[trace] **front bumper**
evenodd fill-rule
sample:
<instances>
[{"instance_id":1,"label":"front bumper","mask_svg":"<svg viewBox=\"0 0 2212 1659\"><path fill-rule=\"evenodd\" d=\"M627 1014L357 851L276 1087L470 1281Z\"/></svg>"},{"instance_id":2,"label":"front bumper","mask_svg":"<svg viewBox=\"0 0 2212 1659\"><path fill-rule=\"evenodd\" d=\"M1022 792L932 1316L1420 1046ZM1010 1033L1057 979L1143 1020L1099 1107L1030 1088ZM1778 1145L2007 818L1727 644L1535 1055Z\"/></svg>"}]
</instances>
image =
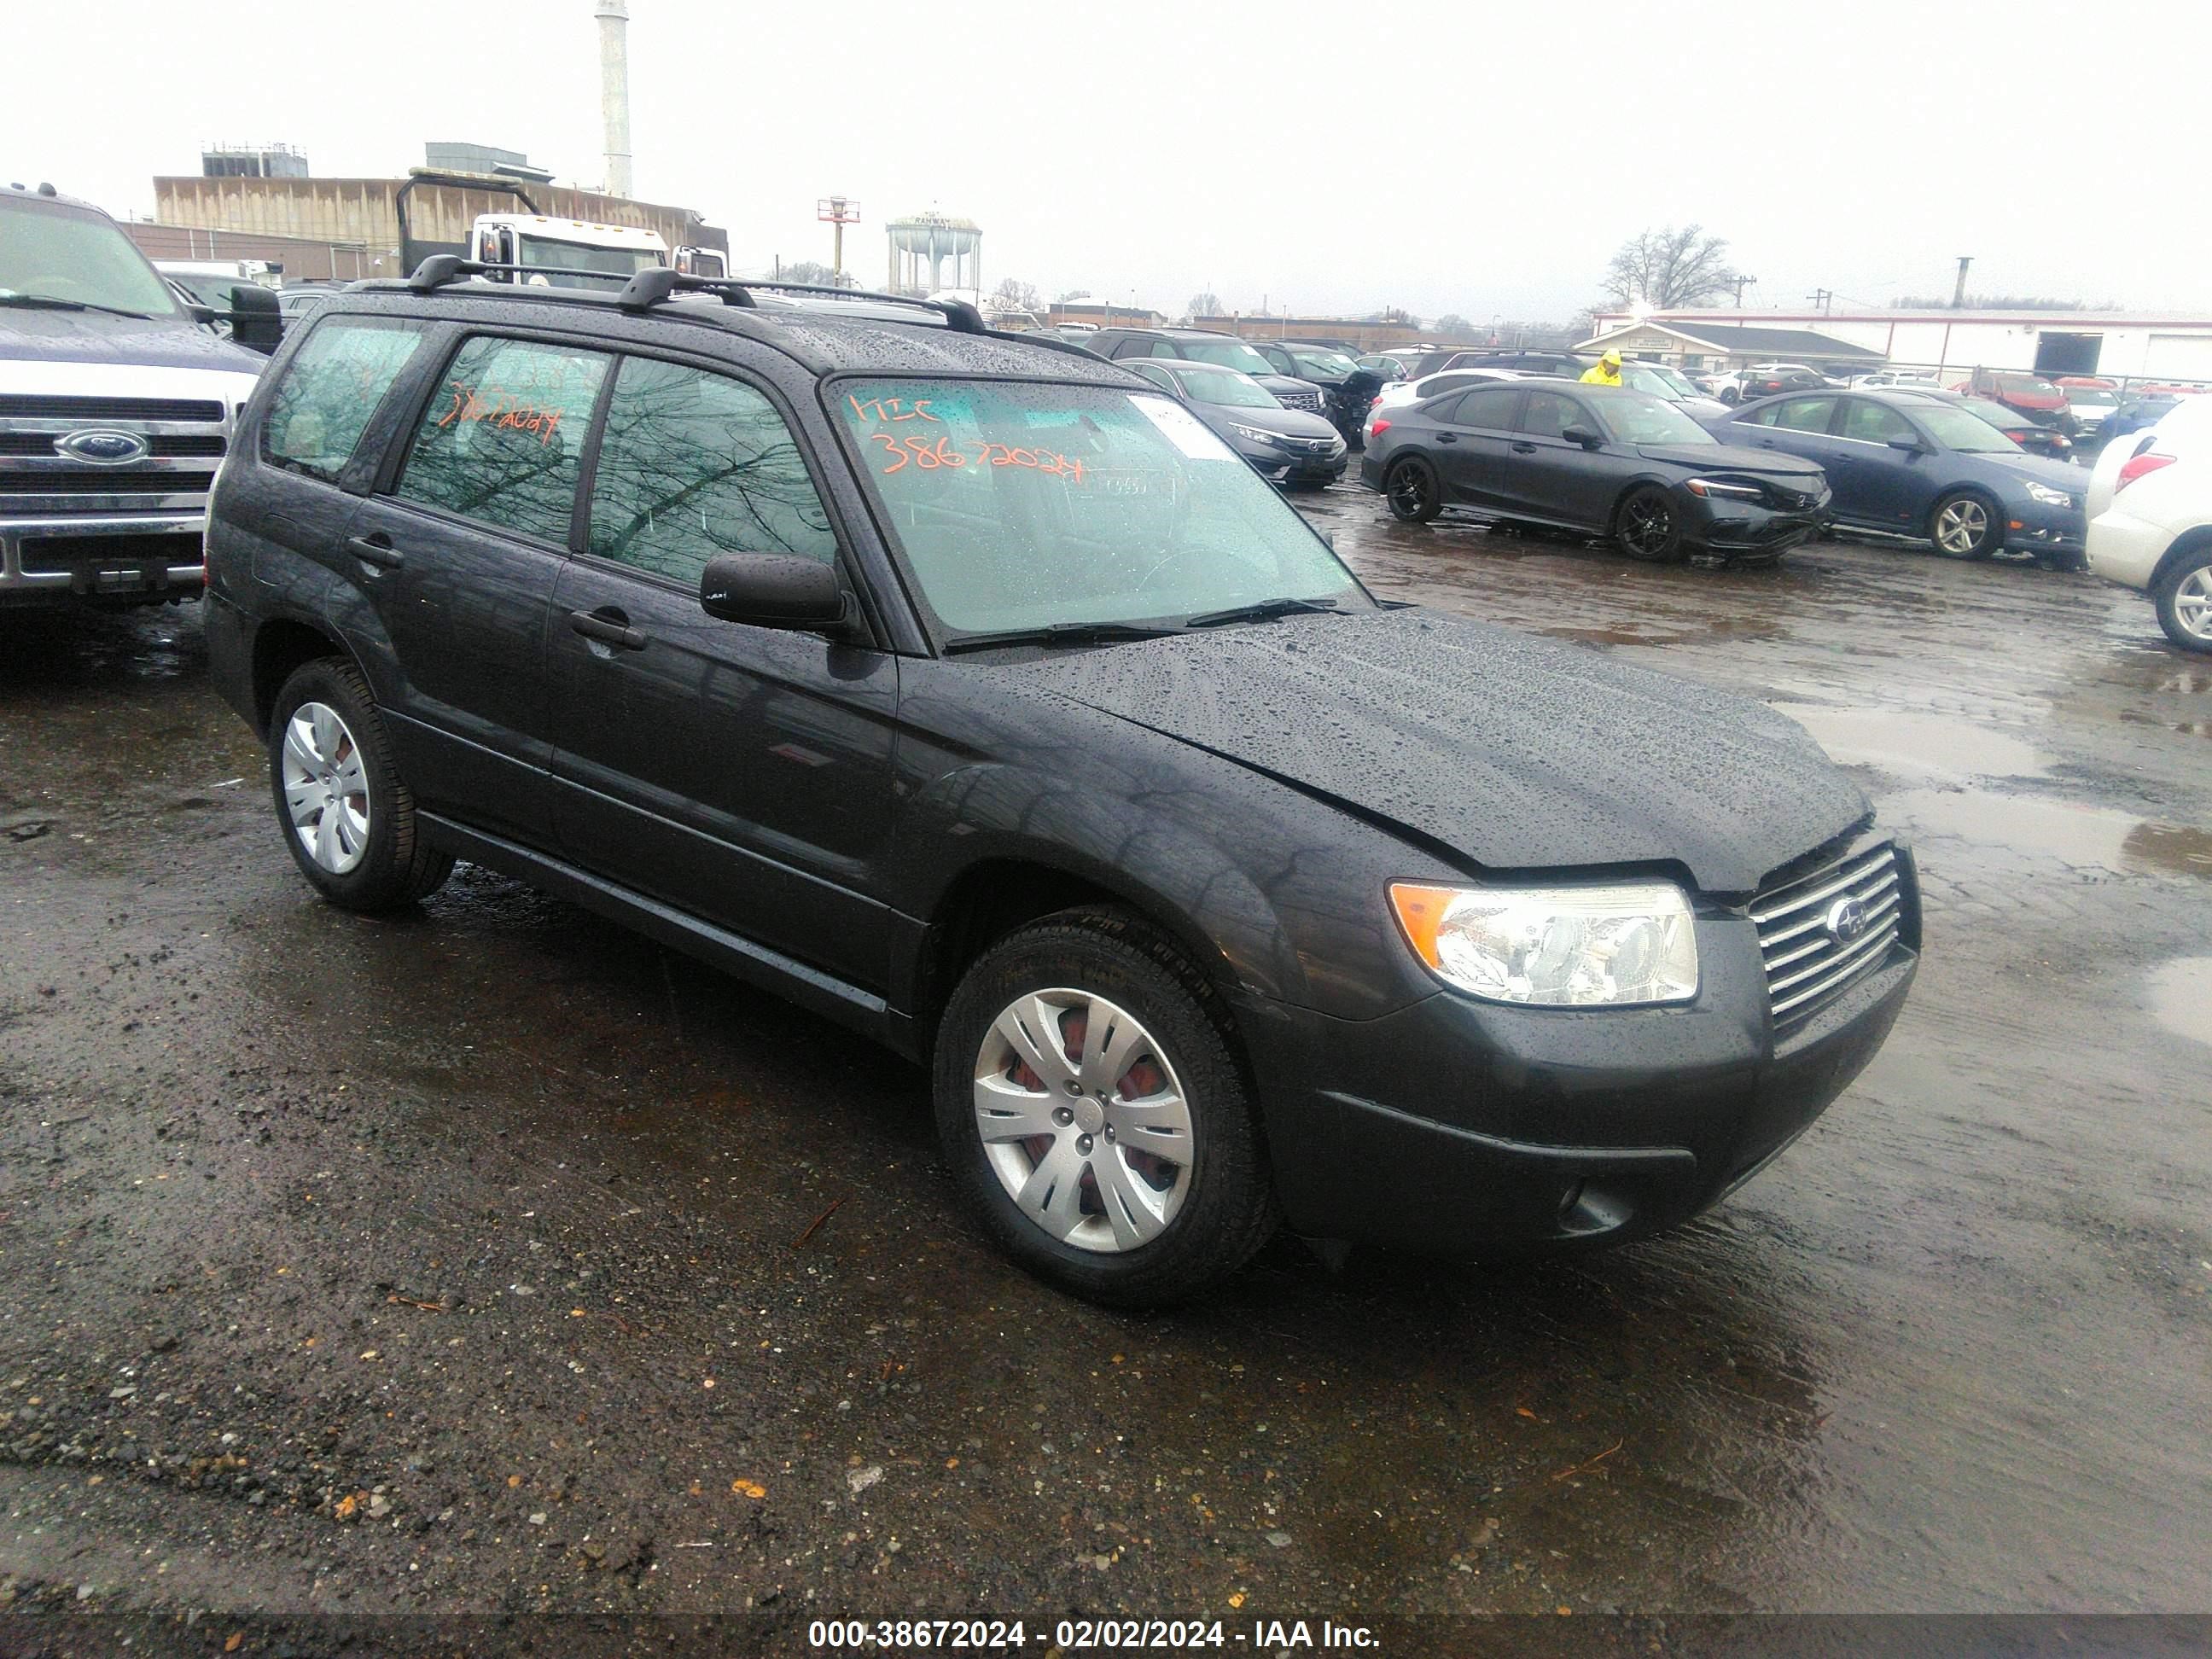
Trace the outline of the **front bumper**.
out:
<instances>
[{"instance_id":1,"label":"front bumper","mask_svg":"<svg viewBox=\"0 0 2212 1659\"><path fill-rule=\"evenodd\" d=\"M1719 497L1699 497L1683 489L1673 493L1684 514L1684 538L1689 544L1717 553L1776 553L1817 537L1826 520L1831 496L1825 491L1803 508L1779 508L1758 502Z\"/></svg>"},{"instance_id":2,"label":"front bumper","mask_svg":"<svg viewBox=\"0 0 2212 1659\"><path fill-rule=\"evenodd\" d=\"M2057 508L2030 501L2004 503L2004 544L2010 550L2081 555L2087 540L2086 515L2081 507ZM2087 495L2087 480L2079 495Z\"/></svg>"},{"instance_id":3,"label":"front bumper","mask_svg":"<svg viewBox=\"0 0 2212 1659\"><path fill-rule=\"evenodd\" d=\"M1308 1233L1449 1255L1485 1256L1622 1242L1679 1224L1741 1185L1808 1127L1875 1054L1900 1011L1918 963L1916 951L1899 943L1880 967L1779 1039L1771 1035L1756 956L1707 957L1708 981L1697 1002L1683 1008L1597 1011L1518 1010L1442 992L1377 1021L1348 1023L1272 1003L1244 1010L1279 1196L1290 1225Z\"/></svg>"},{"instance_id":4,"label":"front bumper","mask_svg":"<svg viewBox=\"0 0 2212 1659\"><path fill-rule=\"evenodd\" d=\"M1348 465L1348 452L1340 439L1332 451L1291 454L1270 447L1263 447L1239 439L1236 443L1239 454L1261 475L1273 483L1332 483L1343 477Z\"/></svg>"},{"instance_id":5,"label":"front bumper","mask_svg":"<svg viewBox=\"0 0 2212 1659\"><path fill-rule=\"evenodd\" d=\"M0 519L0 609L98 603L138 604L199 597L204 587L204 509L179 514Z\"/></svg>"}]
</instances>

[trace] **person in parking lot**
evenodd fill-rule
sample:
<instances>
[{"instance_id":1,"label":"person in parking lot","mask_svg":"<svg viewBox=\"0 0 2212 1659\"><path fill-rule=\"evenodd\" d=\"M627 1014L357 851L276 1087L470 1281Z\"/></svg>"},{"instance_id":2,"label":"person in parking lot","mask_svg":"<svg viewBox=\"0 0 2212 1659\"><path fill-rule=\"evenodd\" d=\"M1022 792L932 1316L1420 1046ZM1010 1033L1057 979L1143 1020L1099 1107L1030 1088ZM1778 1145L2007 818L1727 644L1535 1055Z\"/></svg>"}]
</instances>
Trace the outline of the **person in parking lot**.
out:
<instances>
[{"instance_id":1,"label":"person in parking lot","mask_svg":"<svg viewBox=\"0 0 2212 1659\"><path fill-rule=\"evenodd\" d=\"M1621 355L1618 349L1609 349L1603 354L1597 364L1583 373L1580 377L1582 383L1618 387L1623 384Z\"/></svg>"}]
</instances>

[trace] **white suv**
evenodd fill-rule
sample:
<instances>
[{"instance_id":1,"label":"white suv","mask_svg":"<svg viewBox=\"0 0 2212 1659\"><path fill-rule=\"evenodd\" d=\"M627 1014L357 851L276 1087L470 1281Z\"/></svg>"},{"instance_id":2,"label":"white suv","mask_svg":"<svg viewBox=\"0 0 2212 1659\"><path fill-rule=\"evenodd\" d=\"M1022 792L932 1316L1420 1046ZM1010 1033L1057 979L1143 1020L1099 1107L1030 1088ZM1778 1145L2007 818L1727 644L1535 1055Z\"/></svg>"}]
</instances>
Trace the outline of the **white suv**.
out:
<instances>
[{"instance_id":1,"label":"white suv","mask_svg":"<svg viewBox=\"0 0 2212 1659\"><path fill-rule=\"evenodd\" d=\"M2109 444L2099 459L2088 489L2087 560L2093 574L2149 592L2167 638L2184 649L2212 653L2212 396L2183 401L2148 430Z\"/></svg>"}]
</instances>

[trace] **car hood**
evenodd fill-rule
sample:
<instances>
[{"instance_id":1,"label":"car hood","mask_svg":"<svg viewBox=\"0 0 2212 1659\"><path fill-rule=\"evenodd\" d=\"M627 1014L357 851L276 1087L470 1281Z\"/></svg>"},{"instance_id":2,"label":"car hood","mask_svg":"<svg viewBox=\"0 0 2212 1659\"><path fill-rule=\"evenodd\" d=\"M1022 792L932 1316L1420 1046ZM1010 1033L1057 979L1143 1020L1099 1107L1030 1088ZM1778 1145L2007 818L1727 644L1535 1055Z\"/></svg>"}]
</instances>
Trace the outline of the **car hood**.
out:
<instances>
[{"instance_id":1,"label":"car hood","mask_svg":"<svg viewBox=\"0 0 2212 1659\"><path fill-rule=\"evenodd\" d=\"M1252 408L1194 403L1189 406L1206 422L1218 428L1232 422L1288 437L1312 440L1338 437L1335 428L1323 416L1305 411L1278 408Z\"/></svg>"},{"instance_id":2,"label":"car hood","mask_svg":"<svg viewBox=\"0 0 2212 1659\"><path fill-rule=\"evenodd\" d=\"M1403 608L1341 617L1309 616L1047 656L1009 669L1043 693L1085 705L1212 753L1499 873L1622 865L1681 866L1707 893L1750 893L1766 873L1843 834L1869 817L1869 802L1799 726L1757 702L1618 662L1586 647L1540 639L1425 609Z\"/></svg>"},{"instance_id":3,"label":"car hood","mask_svg":"<svg viewBox=\"0 0 2212 1659\"><path fill-rule=\"evenodd\" d=\"M1811 482L1822 475L1823 469L1814 461L1781 451L1736 447L1723 443L1714 446L1640 446L1636 452L1646 459L1704 471L1723 471Z\"/></svg>"},{"instance_id":4,"label":"car hood","mask_svg":"<svg viewBox=\"0 0 2212 1659\"><path fill-rule=\"evenodd\" d=\"M99 313L9 308L0 310L0 366L21 362L219 371L257 375L269 360L181 319L129 319Z\"/></svg>"},{"instance_id":5,"label":"car hood","mask_svg":"<svg viewBox=\"0 0 2212 1659\"><path fill-rule=\"evenodd\" d=\"M1253 380L1278 398L1289 394L1305 395L1320 395L1324 389L1312 382L1274 374L1252 374Z\"/></svg>"}]
</instances>

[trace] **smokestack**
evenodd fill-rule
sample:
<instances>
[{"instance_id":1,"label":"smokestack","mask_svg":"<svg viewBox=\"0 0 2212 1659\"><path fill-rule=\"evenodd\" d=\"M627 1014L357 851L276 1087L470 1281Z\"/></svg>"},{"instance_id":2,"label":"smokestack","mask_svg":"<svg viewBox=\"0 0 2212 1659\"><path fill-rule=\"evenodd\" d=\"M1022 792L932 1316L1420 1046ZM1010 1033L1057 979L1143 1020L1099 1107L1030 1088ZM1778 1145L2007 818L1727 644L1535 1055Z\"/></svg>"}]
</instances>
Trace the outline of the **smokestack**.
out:
<instances>
[{"instance_id":1,"label":"smokestack","mask_svg":"<svg viewBox=\"0 0 2212 1659\"><path fill-rule=\"evenodd\" d=\"M626 47L627 0L595 0L599 33L606 191L617 197L629 198L632 193L631 161Z\"/></svg>"}]
</instances>

